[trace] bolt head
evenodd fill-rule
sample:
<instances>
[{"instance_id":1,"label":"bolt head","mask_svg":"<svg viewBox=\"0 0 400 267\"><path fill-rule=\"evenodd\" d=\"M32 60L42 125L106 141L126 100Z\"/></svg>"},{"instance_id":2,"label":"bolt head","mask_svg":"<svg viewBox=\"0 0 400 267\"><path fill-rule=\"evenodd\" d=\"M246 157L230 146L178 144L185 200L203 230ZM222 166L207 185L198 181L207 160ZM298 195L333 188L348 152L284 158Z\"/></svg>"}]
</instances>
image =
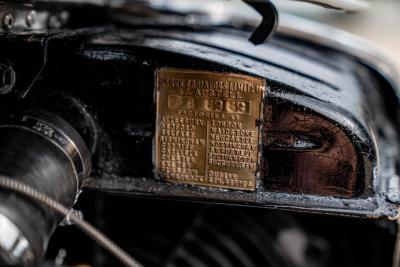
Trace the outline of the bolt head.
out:
<instances>
[{"instance_id":1,"label":"bolt head","mask_svg":"<svg viewBox=\"0 0 400 267\"><path fill-rule=\"evenodd\" d=\"M3 20L3 24L6 30L10 30L14 24L14 19L12 15L13 14L6 14Z\"/></svg>"},{"instance_id":2,"label":"bolt head","mask_svg":"<svg viewBox=\"0 0 400 267\"><path fill-rule=\"evenodd\" d=\"M32 27L34 24L36 20L36 12L32 10L32 11L29 12L26 17L26 23L28 27Z\"/></svg>"}]
</instances>

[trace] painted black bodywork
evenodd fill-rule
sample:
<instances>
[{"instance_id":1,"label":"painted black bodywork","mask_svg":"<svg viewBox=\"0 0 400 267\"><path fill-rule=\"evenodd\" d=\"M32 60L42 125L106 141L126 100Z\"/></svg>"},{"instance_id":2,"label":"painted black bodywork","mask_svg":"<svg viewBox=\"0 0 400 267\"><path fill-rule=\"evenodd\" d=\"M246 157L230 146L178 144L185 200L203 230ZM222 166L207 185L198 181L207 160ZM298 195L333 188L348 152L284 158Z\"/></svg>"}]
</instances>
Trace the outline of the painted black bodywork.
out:
<instances>
[{"instance_id":1,"label":"painted black bodywork","mask_svg":"<svg viewBox=\"0 0 400 267\"><path fill-rule=\"evenodd\" d=\"M246 39L247 31L215 27L197 31L168 27L164 29L151 28L141 29L118 25L107 25L98 27L40 33L8 34L0 39L2 61L12 65L16 72L18 79L12 92L0 98L6 111L9 106L40 108L54 112L72 124L83 137L91 149L93 156L93 171L90 179L86 181L85 188L127 195L256 206L370 217L397 217L397 140L398 106L393 91L378 74L364 65L351 55L285 36L276 35L270 42L256 47ZM255 192L246 192L170 184L155 178L153 161L155 116L154 78L156 69L167 67L241 73L265 78L267 82L265 103L286 103L288 109L303 110L320 116L335 125L347 135L356 148L359 159L355 189L346 195L326 193L322 195L283 188L276 190L264 180L262 165L260 182ZM269 155L267 149L261 145L265 158Z\"/></svg>"},{"instance_id":2,"label":"painted black bodywork","mask_svg":"<svg viewBox=\"0 0 400 267\"><path fill-rule=\"evenodd\" d=\"M0 64L15 71L15 83L10 90L0 90L0 112L4 115L16 110L41 109L54 113L69 123L82 136L92 155L93 167L75 207L142 263L146 266L198 266L199 260L206 266L391 266L394 261L399 198L399 102L397 89L379 70L379 66L368 65L360 58L339 48L328 47L294 35L277 33L267 42L256 46L248 41L252 28L229 25L214 25L202 17L194 24L187 25L182 14L163 13L148 17L126 15L100 7L78 5L70 9L70 22L59 29L45 29L41 31L13 31L0 33ZM156 113L155 72L164 67L246 74L266 79L263 120L259 121L261 131L259 175L255 192L248 192L168 183L157 178L154 171L154 146ZM60 227L51 239L46 259L54 259L61 248L68 250L67 263L87 262L97 266L117 266L118 262L73 229ZM297 230L290 241L295 240L299 232L305 241L302 263L291 257L289 246L280 239L287 230ZM17 134L1 139L2 147L23 153L32 143L24 137L20 146L6 140L18 139ZM35 8L60 12L65 7L38 3ZM11 207L28 213L34 206L20 201ZM54 217L43 235L47 239L55 222ZM10 175L19 174L21 167L15 168L12 162ZM57 182L53 194L65 187L63 182ZM44 219L36 214L29 219L40 223ZM364 219L317 215L307 213L339 215ZM298 175L303 169L310 170L310 176ZM33 148L26 155L37 156L39 152ZM314 119L317 127L305 130ZM346 150L336 157L331 155L338 150ZM43 246L37 249L41 255L46 250ZM327 159L327 164L320 164L319 160ZM16 3L10 10L23 6ZM303 115L303 122L294 122ZM292 140L301 141L301 148ZM35 242L42 244L40 235ZM302 158L310 159L302 165Z\"/></svg>"}]
</instances>

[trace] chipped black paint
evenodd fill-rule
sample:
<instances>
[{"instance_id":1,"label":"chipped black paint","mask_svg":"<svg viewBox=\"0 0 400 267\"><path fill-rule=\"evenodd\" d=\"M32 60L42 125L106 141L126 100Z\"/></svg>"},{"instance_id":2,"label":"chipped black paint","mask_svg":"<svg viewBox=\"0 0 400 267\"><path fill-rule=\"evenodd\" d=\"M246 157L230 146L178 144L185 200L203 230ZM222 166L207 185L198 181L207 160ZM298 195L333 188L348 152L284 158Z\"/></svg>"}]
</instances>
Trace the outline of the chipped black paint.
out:
<instances>
[{"instance_id":1,"label":"chipped black paint","mask_svg":"<svg viewBox=\"0 0 400 267\"><path fill-rule=\"evenodd\" d=\"M357 216L395 218L397 214L397 193L396 159L398 155L397 134L394 129L395 116L386 115L384 102L391 101L383 97L382 91L387 90L381 79L347 55L332 50L326 51L309 44L301 44L308 53L300 54L293 48L297 45L295 41L278 36L269 43L254 47L233 32L216 31L205 33L196 33L188 31L135 30L111 27L19 36L15 35L0 39L0 44L7 49L0 56L13 64L19 78L14 91L10 94L1 98L3 109L7 109L7 105L40 107L57 113L72 124L86 140L93 154L93 169L92 178L86 182L87 188L120 194L245 205ZM350 166L348 162L342 162L342 174L349 174L350 170L357 174L351 188L342 194L338 191L314 191L285 190L285 185L272 190L268 186L268 176L261 176L255 193L179 185L172 185L155 179L153 172L153 147L155 108L154 101L154 71L164 66L224 72L233 72L264 77L268 82L266 104L276 101L286 103L288 107L300 107L308 113L322 118L332 124L332 129L339 131L349 140L358 158L356 165ZM324 141L300 135L308 143L303 145L320 147ZM36 68L26 66L27 60ZM288 44L281 48L281 42ZM392 150L386 149L389 143ZM385 163L378 164L379 159Z\"/></svg>"}]
</instances>

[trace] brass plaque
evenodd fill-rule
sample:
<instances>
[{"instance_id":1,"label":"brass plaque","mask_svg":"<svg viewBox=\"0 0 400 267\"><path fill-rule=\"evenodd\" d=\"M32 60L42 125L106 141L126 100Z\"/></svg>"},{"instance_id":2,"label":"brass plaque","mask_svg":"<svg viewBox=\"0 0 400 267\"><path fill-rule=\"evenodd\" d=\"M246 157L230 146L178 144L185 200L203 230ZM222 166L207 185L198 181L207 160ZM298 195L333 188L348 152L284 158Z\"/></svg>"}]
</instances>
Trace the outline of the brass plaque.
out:
<instances>
[{"instance_id":1,"label":"brass plaque","mask_svg":"<svg viewBox=\"0 0 400 267\"><path fill-rule=\"evenodd\" d=\"M167 181L216 187L246 190L255 190L259 150L259 127L257 122L261 116L263 94L266 80L249 76L230 73L217 73L204 71L164 68L157 72L156 83L157 91L156 146L155 150L156 170L159 177Z\"/></svg>"}]
</instances>

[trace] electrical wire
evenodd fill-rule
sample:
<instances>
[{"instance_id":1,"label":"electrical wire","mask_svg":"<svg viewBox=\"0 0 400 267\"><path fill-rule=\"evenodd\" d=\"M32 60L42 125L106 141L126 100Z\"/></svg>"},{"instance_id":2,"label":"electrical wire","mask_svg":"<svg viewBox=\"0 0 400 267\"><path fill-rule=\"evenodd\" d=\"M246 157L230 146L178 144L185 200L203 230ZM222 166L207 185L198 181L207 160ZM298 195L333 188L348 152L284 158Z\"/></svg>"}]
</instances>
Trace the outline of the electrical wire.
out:
<instances>
[{"instance_id":1,"label":"electrical wire","mask_svg":"<svg viewBox=\"0 0 400 267\"><path fill-rule=\"evenodd\" d=\"M122 262L125 266L130 267L142 267L142 265L134 259L127 253L116 244L97 229L89 223L84 220L77 215L72 212L66 207L60 203L44 194L29 186L25 184L15 180L2 175L0 175L0 187L11 190L41 203L47 206L60 214L64 216L68 216L68 219L89 236Z\"/></svg>"}]
</instances>

